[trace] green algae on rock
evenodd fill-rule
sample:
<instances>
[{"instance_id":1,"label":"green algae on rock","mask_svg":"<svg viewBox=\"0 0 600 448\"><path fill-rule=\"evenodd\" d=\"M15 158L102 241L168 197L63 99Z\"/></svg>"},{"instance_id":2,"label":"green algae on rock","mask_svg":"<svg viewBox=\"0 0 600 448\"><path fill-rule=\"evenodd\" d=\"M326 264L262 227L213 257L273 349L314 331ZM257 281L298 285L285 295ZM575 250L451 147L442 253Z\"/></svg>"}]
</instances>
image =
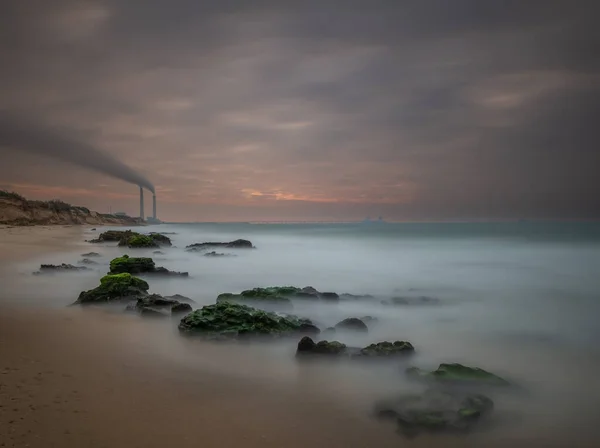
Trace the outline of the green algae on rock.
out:
<instances>
[{"instance_id":1,"label":"green algae on rock","mask_svg":"<svg viewBox=\"0 0 600 448\"><path fill-rule=\"evenodd\" d=\"M158 275L181 276L186 277L190 274L186 272L177 272L171 271L163 267L156 267L152 258L140 257L130 257L127 255L122 255L124 256L113 259L110 263L110 273L113 274L126 272L132 274L147 274Z\"/></svg>"},{"instance_id":2,"label":"green algae on rock","mask_svg":"<svg viewBox=\"0 0 600 448\"><path fill-rule=\"evenodd\" d=\"M97 304L126 299L131 300L147 295L149 287L148 283L143 280L133 276L128 273L122 273L118 274L110 274L101 278L99 286L91 290L81 292L75 304L87 305L88 304Z\"/></svg>"},{"instance_id":3,"label":"green algae on rock","mask_svg":"<svg viewBox=\"0 0 600 448\"><path fill-rule=\"evenodd\" d=\"M310 354L311 355L328 355L333 356L346 355L347 349L346 345L337 341L332 341L330 342L325 340L315 343L309 336L304 336L298 344L296 355L299 356Z\"/></svg>"},{"instance_id":4,"label":"green algae on rock","mask_svg":"<svg viewBox=\"0 0 600 448\"><path fill-rule=\"evenodd\" d=\"M488 416L492 412L494 405L492 399L480 394L471 394L443 391L435 389L430 389L421 394L404 395L392 400L378 403L375 407L375 413L378 417L395 419L398 425L399 432L408 437L413 437L422 432L465 432L469 430L483 418Z\"/></svg>"},{"instance_id":5,"label":"green algae on rock","mask_svg":"<svg viewBox=\"0 0 600 448\"><path fill-rule=\"evenodd\" d=\"M405 355L414 353L414 347L410 342L404 341L397 341L393 342L386 341L372 344L360 350L360 356L371 357L391 357L401 355Z\"/></svg>"},{"instance_id":6,"label":"green algae on rock","mask_svg":"<svg viewBox=\"0 0 600 448\"><path fill-rule=\"evenodd\" d=\"M492 373L476 367L470 367L455 363L449 364L441 363L436 371L427 371L414 367L408 368L405 373L411 377L427 380L444 382L459 383L464 383L506 386L511 384L502 378Z\"/></svg>"},{"instance_id":7,"label":"green algae on rock","mask_svg":"<svg viewBox=\"0 0 600 448\"><path fill-rule=\"evenodd\" d=\"M132 235L124 238L119 241L119 246L126 246L130 248L156 248L160 247L158 243L151 237L146 235L136 234Z\"/></svg>"},{"instance_id":8,"label":"green algae on rock","mask_svg":"<svg viewBox=\"0 0 600 448\"><path fill-rule=\"evenodd\" d=\"M306 332L318 332L317 328L307 319L301 319L295 316L284 316L228 301L222 301L212 305L208 305L189 314L182 319L178 328L182 334L194 335L210 339L236 339L254 336L278 337Z\"/></svg>"}]
</instances>

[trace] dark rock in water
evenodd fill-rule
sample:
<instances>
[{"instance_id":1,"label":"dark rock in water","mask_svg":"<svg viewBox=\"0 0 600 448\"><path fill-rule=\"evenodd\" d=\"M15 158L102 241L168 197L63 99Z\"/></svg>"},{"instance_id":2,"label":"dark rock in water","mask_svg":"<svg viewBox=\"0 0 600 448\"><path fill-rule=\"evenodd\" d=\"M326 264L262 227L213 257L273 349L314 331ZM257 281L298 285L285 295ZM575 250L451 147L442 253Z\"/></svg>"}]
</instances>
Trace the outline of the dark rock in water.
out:
<instances>
[{"instance_id":1,"label":"dark rock in water","mask_svg":"<svg viewBox=\"0 0 600 448\"><path fill-rule=\"evenodd\" d=\"M249 303L257 305L263 304L267 305L280 307L282 309L289 309L293 307L291 300L287 297L294 295L300 289L293 287L270 287L266 288L256 288L243 291L239 294L224 293L219 295L217 298L217 302L221 302L225 301L239 303Z\"/></svg>"},{"instance_id":2,"label":"dark rock in water","mask_svg":"<svg viewBox=\"0 0 600 448\"><path fill-rule=\"evenodd\" d=\"M336 330L354 331L361 332L368 332L368 328L366 324L361 320L357 318L347 318L340 322L335 325Z\"/></svg>"},{"instance_id":3,"label":"dark rock in water","mask_svg":"<svg viewBox=\"0 0 600 448\"><path fill-rule=\"evenodd\" d=\"M36 275L51 273L60 272L69 272L84 271L90 269L84 266L76 266L69 264L63 263L59 265L46 264L42 264L39 271L33 273Z\"/></svg>"},{"instance_id":4,"label":"dark rock in water","mask_svg":"<svg viewBox=\"0 0 600 448\"><path fill-rule=\"evenodd\" d=\"M339 299L339 295L337 293L333 292L321 292L319 295L321 299L329 301L336 301L336 303Z\"/></svg>"},{"instance_id":5,"label":"dark rock in water","mask_svg":"<svg viewBox=\"0 0 600 448\"><path fill-rule=\"evenodd\" d=\"M169 314L163 311L155 309L148 307L143 307L139 309L139 313L141 317L148 318L162 318L169 317Z\"/></svg>"},{"instance_id":6,"label":"dark rock in water","mask_svg":"<svg viewBox=\"0 0 600 448\"><path fill-rule=\"evenodd\" d=\"M384 305L391 305L395 306L410 305L435 305L440 303L439 299L434 297L422 296L414 297L409 296L405 297L393 297L389 299L380 301Z\"/></svg>"},{"instance_id":7,"label":"dark rock in water","mask_svg":"<svg viewBox=\"0 0 600 448\"><path fill-rule=\"evenodd\" d=\"M86 265L96 265L99 263L95 261L88 258L85 258L81 260L78 263Z\"/></svg>"},{"instance_id":8,"label":"dark rock in water","mask_svg":"<svg viewBox=\"0 0 600 448\"><path fill-rule=\"evenodd\" d=\"M240 249L250 249L255 248L250 241L241 239L233 241L229 242L211 242L197 243L186 246L186 250L191 251L197 251L204 250L215 247L229 248Z\"/></svg>"},{"instance_id":9,"label":"dark rock in water","mask_svg":"<svg viewBox=\"0 0 600 448\"><path fill-rule=\"evenodd\" d=\"M91 228L90 231L95 231L98 229L94 228Z\"/></svg>"},{"instance_id":10,"label":"dark rock in water","mask_svg":"<svg viewBox=\"0 0 600 448\"><path fill-rule=\"evenodd\" d=\"M330 336L335 335L336 331L337 330L333 327L328 327L321 333L323 337L327 337Z\"/></svg>"},{"instance_id":11,"label":"dark rock in water","mask_svg":"<svg viewBox=\"0 0 600 448\"><path fill-rule=\"evenodd\" d=\"M302 287L301 292L308 294L315 295L319 296L319 292L318 290L311 286L307 286L303 288Z\"/></svg>"},{"instance_id":12,"label":"dark rock in water","mask_svg":"<svg viewBox=\"0 0 600 448\"><path fill-rule=\"evenodd\" d=\"M102 255L96 252L91 252L87 253L81 254L81 256L86 258L101 257Z\"/></svg>"},{"instance_id":13,"label":"dark rock in water","mask_svg":"<svg viewBox=\"0 0 600 448\"><path fill-rule=\"evenodd\" d=\"M309 337L304 337L299 341L296 355L326 355L338 357L344 357L355 360L357 359L394 358L414 353L414 347L408 342L402 341L390 342L386 341L373 344L363 348L352 347L348 347L344 344L337 341L331 341L323 340L316 343Z\"/></svg>"},{"instance_id":14,"label":"dark rock in water","mask_svg":"<svg viewBox=\"0 0 600 448\"><path fill-rule=\"evenodd\" d=\"M484 395L476 394L452 393L435 389L430 389L421 394L404 395L392 400L375 404L375 415L382 418L391 418L396 420L399 432L408 437L413 437L422 432L467 432L483 418L488 416L492 412L494 405L492 400Z\"/></svg>"},{"instance_id":15,"label":"dark rock in water","mask_svg":"<svg viewBox=\"0 0 600 448\"><path fill-rule=\"evenodd\" d=\"M165 253L159 250L155 250L157 251L153 251L153 254L158 255L165 255Z\"/></svg>"},{"instance_id":16,"label":"dark rock in water","mask_svg":"<svg viewBox=\"0 0 600 448\"><path fill-rule=\"evenodd\" d=\"M154 240L154 242L161 246L172 246L172 243L169 237L168 237L163 234L159 233L152 232L147 235Z\"/></svg>"},{"instance_id":17,"label":"dark rock in water","mask_svg":"<svg viewBox=\"0 0 600 448\"><path fill-rule=\"evenodd\" d=\"M337 341L331 341L331 342L324 340L316 343L309 337L305 335L298 344L296 354L297 356L308 355L322 355L339 356L348 354L346 345Z\"/></svg>"},{"instance_id":18,"label":"dark rock in water","mask_svg":"<svg viewBox=\"0 0 600 448\"><path fill-rule=\"evenodd\" d=\"M156 267L152 258L142 257L130 257L127 255L122 255L124 256L113 259L110 263L110 274L116 274L126 272L132 274L147 274L169 276L181 276L186 277L190 274L186 272L177 272L171 271L163 267Z\"/></svg>"},{"instance_id":19,"label":"dark rock in water","mask_svg":"<svg viewBox=\"0 0 600 448\"><path fill-rule=\"evenodd\" d=\"M193 310L190 304L186 303L179 303L173 306L172 305L171 312L173 314L187 314L193 311Z\"/></svg>"},{"instance_id":20,"label":"dark rock in water","mask_svg":"<svg viewBox=\"0 0 600 448\"><path fill-rule=\"evenodd\" d=\"M386 341L372 344L360 350L360 356L369 357L393 357L401 355L414 354L414 347L410 342L404 341L399 341L391 342Z\"/></svg>"},{"instance_id":21,"label":"dark rock in water","mask_svg":"<svg viewBox=\"0 0 600 448\"><path fill-rule=\"evenodd\" d=\"M237 339L249 337L266 337L273 338L296 334L302 331L303 327L312 324L309 320L299 318L295 316L284 316L243 305L227 301L223 301L194 311L183 318L178 327L180 332L184 334L193 335L209 339Z\"/></svg>"},{"instance_id":22,"label":"dark rock in water","mask_svg":"<svg viewBox=\"0 0 600 448\"><path fill-rule=\"evenodd\" d=\"M187 297L179 294L174 294L176 295L166 296L164 297L170 299L180 302L185 303L192 303L190 304L196 303L195 301L190 298Z\"/></svg>"},{"instance_id":23,"label":"dark rock in water","mask_svg":"<svg viewBox=\"0 0 600 448\"><path fill-rule=\"evenodd\" d=\"M357 295L346 293L344 293L340 295L340 299L343 300L365 300L371 299L375 298L371 295Z\"/></svg>"},{"instance_id":24,"label":"dark rock in water","mask_svg":"<svg viewBox=\"0 0 600 448\"><path fill-rule=\"evenodd\" d=\"M461 385L482 385L505 386L509 386L510 383L497 375L476 367L469 367L457 363L447 364L444 363L439 365L438 369L434 371L427 371L414 367L407 369L405 373L411 378L447 383Z\"/></svg>"},{"instance_id":25,"label":"dark rock in water","mask_svg":"<svg viewBox=\"0 0 600 448\"><path fill-rule=\"evenodd\" d=\"M149 288L148 283L143 280L133 276L128 273L120 273L122 274L107 275L101 278L99 286L91 290L81 292L75 304L87 305L88 304L100 304L114 301L133 300L146 296Z\"/></svg>"},{"instance_id":26,"label":"dark rock in water","mask_svg":"<svg viewBox=\"0 0 600 448\"><path fill-rule=\"evenodd\" d=\"M98 238L88 241L91 243L115 242L119 242L123 239L129 238L134 235L139 235L138 233L130 230L122 231L110 230L99 234Z\"/></svg>"},{"instance_id":27,"label":"dark rock in water","mask_svg":"<svg viewBox=\"0 0 600 448\"><path fill-rule=\"evenodd\" d=\"M129 248L155 248L160 247L158 243L151 236L138 234L134 234L129 236L124 237L119 241L118 246L126 246Z\"/></svg>"},{"instance_id":28,"label":"dark rock in water","mask_svg":"<svg viewBox=\"0 0 600 448\"><path fill-rule=\"evenodd\" d=\"M216 251L212 251L212 252L205 253L204 256L211 257L233 257L238 256L234 254L218 253Z\"/></svg>"}]
</instances>

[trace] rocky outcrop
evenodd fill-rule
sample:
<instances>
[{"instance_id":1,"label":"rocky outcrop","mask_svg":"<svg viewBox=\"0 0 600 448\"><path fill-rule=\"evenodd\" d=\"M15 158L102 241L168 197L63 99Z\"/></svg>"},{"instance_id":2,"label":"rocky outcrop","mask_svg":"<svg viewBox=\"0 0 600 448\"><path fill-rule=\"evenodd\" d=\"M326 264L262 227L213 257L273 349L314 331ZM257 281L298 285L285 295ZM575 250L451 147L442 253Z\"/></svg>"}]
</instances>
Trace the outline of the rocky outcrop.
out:
<instances>
[{"instance_id":1,"label":"rocky outcrop","mask_svg":"<svg viewBox=\"0 0 600 448\"><path fill-rule=\"evenodd\" d=\"M78 262L79 264L88 265L96 265L99 263L93 260L88 258L84 258Z\"/></svg>"},{"instance_id":2,"label":"rocky outcrop","mask_svg":"<svg viewBox=\"0 0 600 448\"><path fill-rule=\"evenodd\" d=\"M72 272L85 271L90 269L84 266L77 266L63 263L59 265L47 264L42 264L39 271L34 272L35 275L46 274L61 272Z\"/></svg>"},{"instance_id":3,"label":"rocky outcrop","mask_svg":"<svg viewBox=\"0 0 600 448\"><path fill-rule=\"evenodd\" d=\"M103 232L95 239L90 240L89 242L92 243L116 242L120 242L122 239L126 239L134 235L139 235L139 233L128 230L124 231L112 230L107 231Z\"/></svg>"},{"instance_id":4,"label":"rocky outcrop","mask_svg":"<svg viewBox=\"0 0 600 448\"><path fill-rule=\"evenodd\" d=\"M410 342L400 341L390 342L386 341L372 344L363 348L353 347L348 347L344 344L337 341L330 341L324 340L315 343L311 338L306 336L302 338L298 344L296 356L315 355L320 357L324 355L336 358L361 359L369 359L397 358L414 353L414 348Z\"/></svg>"},{"instance_id":5,"label":"rocky outcrop","mask_svg":"<svg viewBox=\"0 0 600 448\"><path fill-rule=\"evenodd\" d=\"M511 384L504 379L492 373L476 367L470 367L455 363L447 364L442 362L436 371L427 371L414 367L408 368L405 373L412 378L421 380L451 384L488 386L507 386Z\"/></svg>"},{"instance_id":6,"label":"rocky outcrop","mask_svg":"<svg viewBox=\"0 0 600 448\"><path fill-rule=\"evenodd\" d=\"M160 246L170 247L172 244L170 238L160 233L152 232L147 235L151 238Z\"/></svg>"},{"instance_id":7,"label":"rocky outcrop","mask_svg":"<svg viewBox=\"0 0 600 448\"><path fill-rule=\"evenodd\" d=\"M149 286L147 282L128 273L120 273L122 274L107 275L101 278L99 286L91 290L81 292L78 298L74 304L86 305L93 304L103 304L115 301L132 301L146 296Z\"/></svg>"},{"instance_id":8,"label":"rocky outcrop","mask_svg":"<svg viewBox=\"0 0 600 448\"><path fill-rule=\"evenodd\" d=\"M480 394L468 394L457 392L442 391L437 389L430 389L420 394L403 395L399 397L376 404L374 413L381 418L395 419L399 432L408 437L413 437L422 432L467 432L492 412L494 405L492 399Z\"/></svg>"},{"instance_id":9,"label":"rocky outcrop","mask_svg":"<svg viewBox=\"0 0 600 448\"><path fill-rule=\"evenodd\" d=\"M126 311L134 311L138 313L143 317L157 317L180 316L188 313L192 311L192 307L187 303L182 303L176 300L161 296L157 294L153 294L138 298L134 304L128 305Z\"/></svg>"},{"instance_id":10,"label":"rocky outcrop","mask_svg":"<svg viewBox=\"0 0 600 448\"><path fill-rule=\"evenodd\" d=\"M183 318L178 327L181 334L192 335L208 339L218 340L237 339L253 337L277 338L297 334L318 332L317 328L308 320L289 315L285 316L239 304L223 301L194 311Z\"/></svg>"},{"instance_id":11,"label":"rocky outcrop","mask_svg":"<svg viewBox=\"0 0 600 448\"><path fill-rule=\"evenodd\" d=\"M158 243L151 237L147 235L135 234L124 238L119 241L118 246L125 246L129 248L156 248L160 247Z\"/></svg>"},{"instance_id":12,"label":"rocky outcrop","mask_svg":"<svg viewBox=\"0 0 600 448\"><path fill-rule=\"evenodd\" d=\"M215 252L217 251L212 251L212 252L205 253L204 256L209 257L233 257L238 256L234 254L220 253Z\"/></svg>"},{"instance_id":13,"label":"rocky outcrop","mask_svg":"<svg viewBox=\"0 0 600 448\"><path fill-rule=\"evenodd\" d=\"M96 252L90 252L82 254L81 255L82 257L87 258L92 258L101 257L102 255Z\"/></svg>"},{"instance_id":14,"label":"rocky outcrop","mask_svg":"<svg viewBox=\"0 0 600 448\"><path fill-rule=\"evenodd\" d=\"M360 319L356 318L347 318L336 324L335 327L336 330L348 331L359 332L368 332L368 328L366 324Z\"/></svg>"},{"instance_id":15,"label":"rocky outcrop","mask_svg":"<svg viewBox=\"0 0 600 448\"><path fill-rule=\"evenodd\" d=\"M28 200L15 193L0 191L0 224L5 224L18 226L39 225L82 225L86 224L101 225L140 225L139 219L128 217L119 217L112 215L102 214L83 207L70 205L61 201L40 201Z\"/></svg>"},{"instance_id":16,"label":"rocky outcrop","mask_svg":"<svg viewBox=\"0 0 600 448\"><path fill-rule=\"evenodd\" d=\"M158 248L162 246L171 246L172 244L169 238L161 234L155 233L150 233L149 235L145 235L129 230L122 231L114 230L110 230L100 234L97 238L89 241L91 243L118 242L119 246L134 248Z\"/></svg>"},{"instance_id":17,"label":"rocky outcrop","mask_svg":"<svg viewBox=\"0 0 600 448\"><path fill-rule=\"evenodd\" d=\"M225 293L221 294L217 297L217 301L227 301L241 303L252 303L258 306L262 304L277 305L284 307L291 308L293 300L313 300L334 301L338 301L338 294L331 292L320 292L310 286L302 288L291 286L273 286L269 287L261 287L243 291L239 294Z\"/></svg>"},{"instance_id":18,"label":"rocky outcrop","mask_svg":"<svg viewBox=\"0 0 600 448\"><path fill-rule=\"evenodd\" d=\"M186 272L177 272L171 271L163 267L156 267L152 258L140 257L130 257L127 255L122 255L124 256L113 259L110 263L110 273L113 274L125 273L136 274L145 274L171 276L181 276L186 277L190 274Z\"/></svg>"},{"instance_id":19,"label":"rocky outcrop","mask_svg":"<svg viewBox=\"0 0 600 448\"><path fill-rule=\"evenodd\" d=\"M250 249L255 248L249 240L239 239L234 241L228 242L209 242L197 243L186 246L186 251L202 251L214 248L242 249Z\"/></svg>"}]
</instances>

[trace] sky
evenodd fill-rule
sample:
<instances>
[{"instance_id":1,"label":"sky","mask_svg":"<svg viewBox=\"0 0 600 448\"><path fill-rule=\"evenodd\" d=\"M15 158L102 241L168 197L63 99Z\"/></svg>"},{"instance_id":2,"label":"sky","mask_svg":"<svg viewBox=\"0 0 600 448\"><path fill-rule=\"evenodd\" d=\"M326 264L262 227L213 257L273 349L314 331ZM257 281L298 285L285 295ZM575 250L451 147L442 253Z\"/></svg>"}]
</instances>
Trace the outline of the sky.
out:
<instances>
[{"instance_id":1,"label":"sky","mask_svg":"<svg viewBox=\"0 0 600 448\"><path fill-rule=\"evenodd\" d=\"M138 215L138 187L55 157L59 149L77 152L79 163L99 152L122 162L156 187L159 218L170 221L355 220L382 215L386 220L600 219L600 32L594 12L595 1L514 0L319 0L220 0L216 2L182 0L4 0L0 12L0 186L38 200L57 198L103 212L122 211ZM151 208L151 194L146 194L146 211Z\"/></svg>"}]
</instances>

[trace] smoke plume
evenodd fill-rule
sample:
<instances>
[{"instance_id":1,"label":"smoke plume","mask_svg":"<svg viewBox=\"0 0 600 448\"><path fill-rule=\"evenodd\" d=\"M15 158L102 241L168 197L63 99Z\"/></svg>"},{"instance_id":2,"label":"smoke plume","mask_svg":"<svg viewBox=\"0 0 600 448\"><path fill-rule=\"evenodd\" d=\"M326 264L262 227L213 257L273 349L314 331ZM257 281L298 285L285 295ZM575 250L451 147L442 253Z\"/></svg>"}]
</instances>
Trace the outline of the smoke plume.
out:
<instances>
[{"instance_id":1,"label":"smoke plume","mask_svg":"<svg viewBox=\"0 0 600 448\"><path fill-rule=\"evenodd\" d=\"M0 114L0 145L58 159L111 176L147 189L155 194L155 186L144 176L110 155L87 143L73 139L56 129L30 122L19 117Z\"/></svg>"}]
</instances>

